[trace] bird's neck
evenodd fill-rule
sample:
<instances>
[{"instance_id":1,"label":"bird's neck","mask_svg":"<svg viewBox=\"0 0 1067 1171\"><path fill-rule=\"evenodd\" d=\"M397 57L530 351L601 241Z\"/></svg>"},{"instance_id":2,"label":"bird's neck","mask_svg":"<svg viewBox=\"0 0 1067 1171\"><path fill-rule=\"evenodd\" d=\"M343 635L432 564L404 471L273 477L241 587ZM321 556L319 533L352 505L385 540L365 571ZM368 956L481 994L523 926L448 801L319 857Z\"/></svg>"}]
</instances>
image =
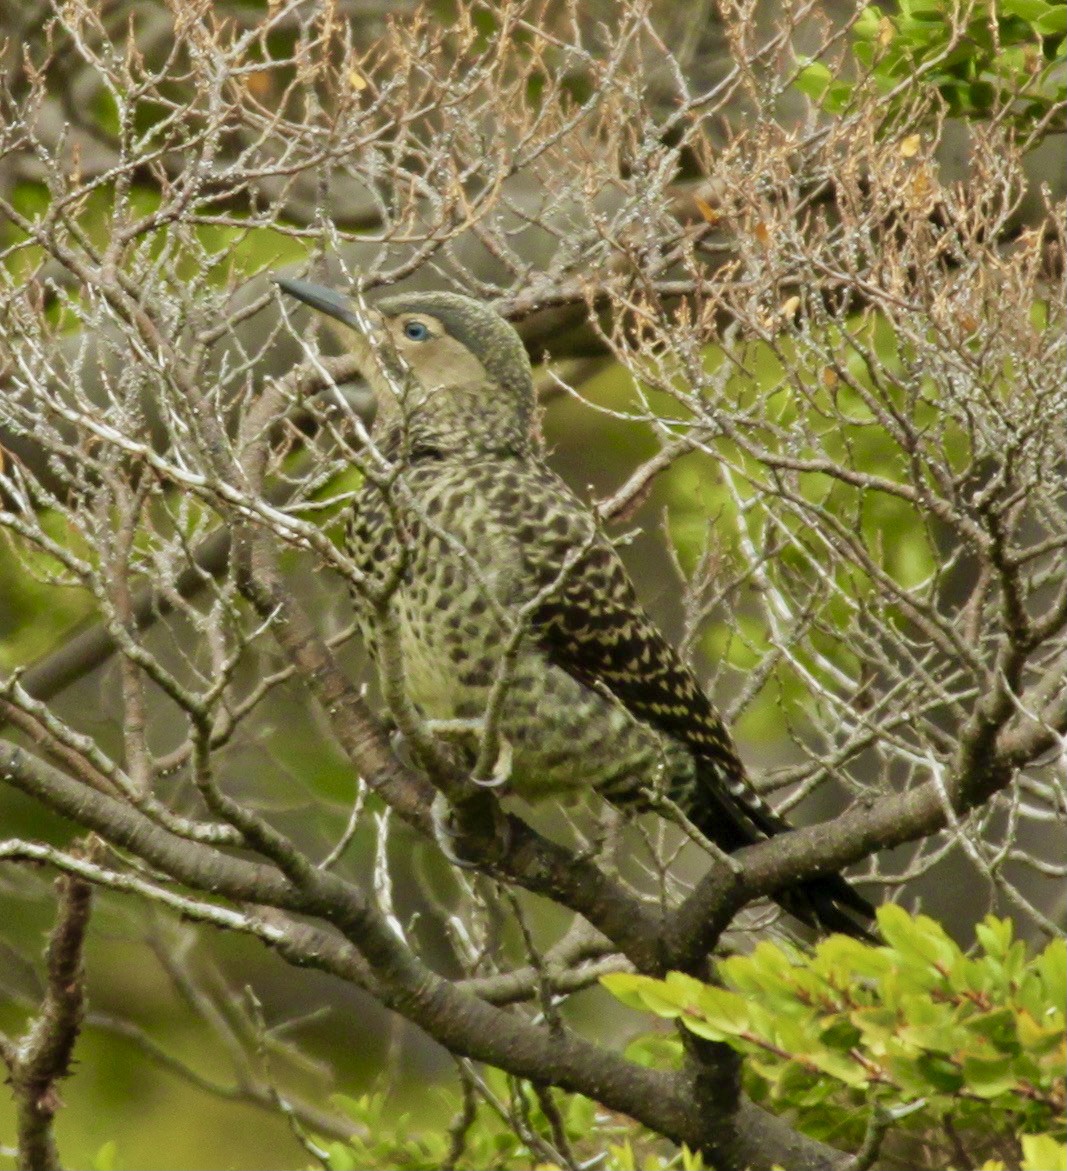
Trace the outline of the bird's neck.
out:
<instances>
[{"instance_id":1,"label":"bird's neck","mask_svg":"<svg viewBox=\"0 0 1067 1171\"><path fill-rule=\"evenodd\" d=\"M401 459L431 456L475 459L496 456L521 458L535 453L536 448L528 412L517 409L514 400L494 387L447 387L433 392L406 410L397 407L380 418L376 428L379 445L387 456Z\"/></svg>"}]
</instances>

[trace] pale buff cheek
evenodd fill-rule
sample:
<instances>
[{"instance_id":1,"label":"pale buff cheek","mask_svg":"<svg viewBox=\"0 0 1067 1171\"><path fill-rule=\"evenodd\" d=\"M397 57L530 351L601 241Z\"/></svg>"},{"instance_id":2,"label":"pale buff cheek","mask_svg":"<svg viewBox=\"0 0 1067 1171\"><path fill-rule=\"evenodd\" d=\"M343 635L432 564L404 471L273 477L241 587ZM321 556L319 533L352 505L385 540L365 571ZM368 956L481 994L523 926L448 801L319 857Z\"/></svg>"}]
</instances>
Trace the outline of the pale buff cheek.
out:
<instances>
[{"instance_id":1,"label":"pale buff cheek","mask_svg":"<svg viewBox=\"0 0 1067 1171\"><path fill-rule=\"evenodd\" d=\"M383 344L392 348L392 355L387 355L382 347L374 348L361 336L342 326L350 336L349 343L378 402L378 421L384 422L419 411L431 397L449 388L483 384L489 380L483 363L456 340L447 336L435 338L428 342L416 343L392 331Z\"/></svg>"},{"instance_id":2,"label":"pale buff cheek","mask_svg":"<svg viewBox=\"0 0 1067 1171\"><path fill-rule=\"evenodd\" d=\"M437 386L460 386L473 385L488 381L488 374L482 362L466 349L451 339L442 339L439 356L433 365L434 381Z\"/></svg>"},{"instance_id":3,"label":"pale buff cheek","mask_svg":"<svg viewBox=\"0 0 1067 1171\"><path fill-rule=\"evenodd\" d=\"M488 379L487 372L481 361L455 339L445 336L422 343L414 343L406 339L398 339L396 343L397 353L426 390L431 391L446 387L478 384Z\"/></svg>"}]
</instances>

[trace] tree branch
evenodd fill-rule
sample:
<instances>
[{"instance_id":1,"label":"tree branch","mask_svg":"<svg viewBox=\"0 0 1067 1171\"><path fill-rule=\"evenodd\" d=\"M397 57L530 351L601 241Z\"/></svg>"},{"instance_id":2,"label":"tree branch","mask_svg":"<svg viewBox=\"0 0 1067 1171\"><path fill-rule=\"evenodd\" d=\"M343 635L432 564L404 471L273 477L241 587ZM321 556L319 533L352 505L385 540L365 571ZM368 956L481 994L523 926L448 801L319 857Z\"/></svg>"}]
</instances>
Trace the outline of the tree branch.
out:
<instances>
[{"instance_id":1,"label":"tree branch","mask_svg":"<svg viewBox=\"0 0 1067 1171\"><path fill-rule=\"evenodd\" d=\"M8 1069L16 1110L17 1145L19 1166L27 1171L59 1171L61 1164L53 1130L53 1119L61 1104L57 1082L68 1076L85 1009L85 975L83 967L83 947L91 910L92 889L89 883L68 874L57 879L57 918L47 943L45 992L40 1008L24 1037L17 1044L3 1043L0 1050Z\"/></svg>"}]
</instances>

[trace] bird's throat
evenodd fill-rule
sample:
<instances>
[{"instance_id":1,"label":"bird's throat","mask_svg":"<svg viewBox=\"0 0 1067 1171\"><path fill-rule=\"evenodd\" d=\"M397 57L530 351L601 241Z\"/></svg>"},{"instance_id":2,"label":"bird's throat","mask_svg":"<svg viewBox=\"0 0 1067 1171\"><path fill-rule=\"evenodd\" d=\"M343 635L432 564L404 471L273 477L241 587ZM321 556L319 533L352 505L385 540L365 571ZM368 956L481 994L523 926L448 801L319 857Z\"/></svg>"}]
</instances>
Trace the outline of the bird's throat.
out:
<instances>
[{"instance_id":1,"label":"bird's throat","mask_svg":"<svg viewBox=\"0 0 1067 1171\"><path fill-rule=\"evenodd\" d=\"M384 413L375 429L377 442L384 454L395 459L423 457L430 453L440 456L525 456L535 451L528 420L499 388L488 384L469 387L442 387L426 393L410 404L391 404L392 408Z\"/></svg>"}]
</instances>

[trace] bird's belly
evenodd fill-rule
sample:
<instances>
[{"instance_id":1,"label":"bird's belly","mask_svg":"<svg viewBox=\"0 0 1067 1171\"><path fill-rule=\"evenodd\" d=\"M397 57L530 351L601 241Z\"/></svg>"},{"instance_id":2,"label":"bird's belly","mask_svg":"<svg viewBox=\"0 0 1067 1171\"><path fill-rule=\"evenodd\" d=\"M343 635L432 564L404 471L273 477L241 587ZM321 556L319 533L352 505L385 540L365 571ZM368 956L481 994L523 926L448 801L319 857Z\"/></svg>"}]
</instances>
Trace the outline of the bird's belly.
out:
<instances>
[{"instance_id":1,"label":"bird's belly","mask_svg":"<svg viewBox=\"0 0 1067 1171\"><path fill-rule=\"evenodd\" d=\"M443 477L423 486L420 503L438 531L421 533L408 547L408 567L392 598L405 693L428 720L472 722L483 718L514 629L505 614L519 620L518 609L529 601L519 570L520 562L515 538L495 514L473 507L467 482L456 485ZM554 664L534 639L526 637L513 660L497 726L510 754L509 790L531 800L573 789L596 787L607 797L637 796L641 788L673 782L693 769L692 757L679 744L639 720L608 695L585 685ZM371 524L354 547L358 562L372 578L394 562L400 542L381 516ZM479 744L477 732L447 731L473 761ZM368 616L365 633L381 670L389 657L373 637L373 623Z\"/></svg>"},{"instance_id":2,"label":"bird's belly","mask_svg":"<svg viewBox=\"0 0 1067 1171\"><path fill-rule=\"evenodd\" d=\"M505 708L500 728L513 753L509 789L531 801L569 790L594 787L605 797L633 798L644 788L662 789L677 770L676 747L649 727L639 724L621 707L559 672L560 695L546 696L536 705L521 699Z\"/></svg>"},{"instance_id":3,"label":"bird's belly","mask_svg":"<svg viewBox=\"0 0 1067 1171\"><path fill-rule=\"evenodd\" d=\"M568 790L595 787L605 796L636 794L643 787L660 788L692 765L687 752L674 742L636 719L613 699L585 686L546 659L536 644L521 648L509 673L497 727L511 764L506 789L532 801ZM454 726L443 732L473 760L480 740L476 722L484 718L508 638L503 624L478 615L481 637L474 648L467 623L424 622L421 615L409 613L401 623L401 647L407 694L430 720L460 722L468 728Z\"/></svg>"},{"instance_id":4,"label":"bird's belly","mask_svg":"<svg viewBox=\"0 0 1067 1171\"><path fill-rule=\"evenodd\" d=\"M450 601L449 605L427 606L425 597L402 590L396 599L400 648L405 689L408 696L427 717L436 720L471 719L481 715L488 700L507 635L502 622L494 619L485 600L438 594Z\"/></svg>"}]
</instances>

